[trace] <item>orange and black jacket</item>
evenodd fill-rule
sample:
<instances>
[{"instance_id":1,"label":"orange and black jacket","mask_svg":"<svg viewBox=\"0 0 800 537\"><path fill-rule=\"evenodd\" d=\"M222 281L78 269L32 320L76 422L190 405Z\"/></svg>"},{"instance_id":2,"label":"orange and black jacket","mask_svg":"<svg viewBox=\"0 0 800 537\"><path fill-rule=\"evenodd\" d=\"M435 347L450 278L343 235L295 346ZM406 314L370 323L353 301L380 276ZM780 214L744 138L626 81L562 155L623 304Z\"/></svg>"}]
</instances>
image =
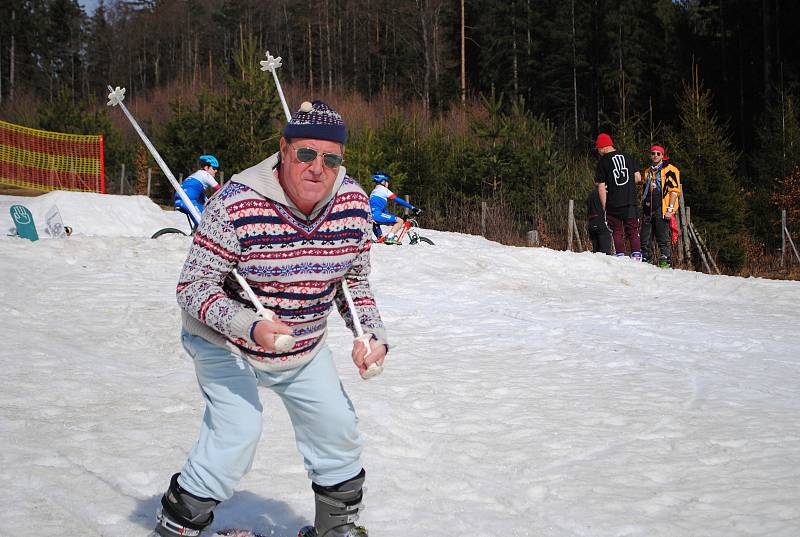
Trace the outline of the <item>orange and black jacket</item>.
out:
<instances>
[{"instance_id":1,"label":"orange and black jacket","mask_svg":"<svg viewBox=\"0 0 800 537\"><path fill-rule=\"evenodd\" d=\"M661 169L660 188L662 194L661 207L661 212L662 216L666 214L669 203L670 193L674 192L678 195L675 200L674 213L677 213L678 203L678 199L681 194L680 172L678 168L671 164L665 162ZM654 180L656 174L651 167L647 167L644 176L644 198L646 199L650 193L650 181Z\"/></svg>"}]
</instances>

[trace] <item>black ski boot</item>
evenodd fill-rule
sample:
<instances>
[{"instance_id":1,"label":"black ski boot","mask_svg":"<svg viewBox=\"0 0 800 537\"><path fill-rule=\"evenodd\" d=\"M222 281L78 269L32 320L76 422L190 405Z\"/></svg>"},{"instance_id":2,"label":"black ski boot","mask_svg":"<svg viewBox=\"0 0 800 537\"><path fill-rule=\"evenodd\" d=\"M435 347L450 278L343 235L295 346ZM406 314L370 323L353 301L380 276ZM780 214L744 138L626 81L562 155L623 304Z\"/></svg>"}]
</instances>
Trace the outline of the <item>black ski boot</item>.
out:
<instances>
[{"instance_id":1,"label":"black ski boot","mask_svg":"<svg viewBox=\"0 0 800 537\"><path fill-rule=\"evenodd\" d=\"M155 530L155 535L163 537L198 537L204 529L213 522L213 510L219 502L215 499L198 497L184 490L178 483L177 479L180 474L175 473L172 477L170 485L168 489L161 499L161 506L157 511L157 524Z\"/></svg>"},{"instance_id":2,"label":"black ski boot","mask_svg":"<svg viewBox=\"0 0 800 537\"><path fill-rule=\"evenodd\" d=\"M298 537L368 537L367 529L355 525L363 495L362 489L366 472L362 469L358 475L348 480L333 486L325 487L315 484L311 484L315 494L316 513L314 526L303 527L298 533Z\"/></svg>"}]
</instances>

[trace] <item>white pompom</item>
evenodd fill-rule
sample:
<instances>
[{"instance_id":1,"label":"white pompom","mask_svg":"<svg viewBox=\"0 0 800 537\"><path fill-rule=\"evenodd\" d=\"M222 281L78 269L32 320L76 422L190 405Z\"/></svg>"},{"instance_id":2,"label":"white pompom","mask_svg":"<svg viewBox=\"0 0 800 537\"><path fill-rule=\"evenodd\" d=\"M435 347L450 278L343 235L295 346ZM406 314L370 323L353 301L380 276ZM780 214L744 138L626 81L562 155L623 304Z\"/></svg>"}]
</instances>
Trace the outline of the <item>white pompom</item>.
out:
<instances>
[{"instance_id":1,"label":"white pompom","mask_svg":"<svg viewBox=\"0 0 800 537\"><path fill-rule=\"evenodd\" d=\"M313 110L313 106L311 102L305 101L301 104L299 111L306 113L310 112Z\"/></svg>"}]
</instances>

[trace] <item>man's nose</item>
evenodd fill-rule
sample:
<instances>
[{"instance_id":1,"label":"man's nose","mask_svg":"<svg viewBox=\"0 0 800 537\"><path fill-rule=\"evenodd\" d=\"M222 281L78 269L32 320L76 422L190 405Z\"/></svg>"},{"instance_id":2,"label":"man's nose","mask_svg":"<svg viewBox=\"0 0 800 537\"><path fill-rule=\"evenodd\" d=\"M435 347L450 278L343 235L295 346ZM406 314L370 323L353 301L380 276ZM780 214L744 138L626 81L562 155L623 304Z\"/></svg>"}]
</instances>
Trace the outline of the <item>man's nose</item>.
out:
<instances>
[{"instance_id":1,"label":"man's nose","mask_svg":"<svg viewBox=\"0 0 800 537\"><path fill-rule=\"evenodd\" d=\"M323 154L318 154L311 163L311 170L315 175L319 175L323 173Z\"/></svg>"}]
</instances>

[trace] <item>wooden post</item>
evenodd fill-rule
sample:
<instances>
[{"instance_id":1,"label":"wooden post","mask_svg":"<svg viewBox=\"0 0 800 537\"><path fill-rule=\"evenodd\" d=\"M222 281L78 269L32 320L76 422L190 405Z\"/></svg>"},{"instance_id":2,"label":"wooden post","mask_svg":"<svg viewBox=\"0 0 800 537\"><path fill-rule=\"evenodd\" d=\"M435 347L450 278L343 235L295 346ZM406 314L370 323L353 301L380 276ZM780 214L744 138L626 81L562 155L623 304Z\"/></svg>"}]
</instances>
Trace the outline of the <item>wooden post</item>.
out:
<instances>
[{"instance_id":1,"label":"wooden post","mask_svg":"<svg viewBox=\"0 0 800 537\"><path fill-rule=\"evenodd\" d=\"M125 179L125 165L123 162L121 165L120 186L120 194L121 196L124 192L123 191Z\"/></svg>"},{"instance_id":2,"label":"wooden post","mask_svg":"<svg viewBox=\"0 0 800 537\"><path fill-rule=\"evenodd\" d=\"M800 254L798 254L798 251L789 232L787 227L784 226L782 232L784 233L782 233L789 242L796 257L798 261L799 263L800 261Z\"/></svg>"},{"instance_id":3,"label":"wooden post","mask_svg":"<svg viewBox=\"0 0 800 537\"><path fill-rule=\"evenodd\" d=\"M151 191L152 174L152 170L149 166L148 168L147 177L147 196L149 199Z\"/></svg>"},{"instance_id":4,"label":"wooden post","mask_svg":"<svg viewBox=\"0 0 800 537\"><path fill-rule=\"evenodd\" d=\"M678 223L678 238L676 246L677 250L677 254L678 264L682 266L684 258L683 234L682 232L684 224L684 214L679 204L679 207L676 216ZM670 233L670 239L671 237L671 231Z\"/></svg>"},{"instance_id":5,"label":"wooden post","mask_svg":"<svg viewBox=\"0 0 800 537\"><path fill-rule=\"evenodd\" d=\"M406 218L410 215L410 209L406 208L404 208L404 214ZM403 198L410 204L411 204L409 195L407 195Z\"/></svg>"},{"instance_id":6,"label":"wooden post","mask_svg":"<svg viewBox=\"0 0 800 537\"><path fill-rule=\"evenodd\" d=\"M717 274L721 274L710 252L693 226L693 224L690 224L690 229L696 238L698 242L701 252L704 248L710 262L714 269Z\"/></svg>"},{"instance_id":7,"label":"wooden post","mask_svg":"<svg viewBox=\"0 0 800 537\"><path fill-rule=\"evenodd\" d=\"M486 202L482 200L481 205L481 217L480 226L481 236L486 236Z\"/></svg>"},{"instance_id":8,"label":"wooden post","mask_svg":"<svg viewBox=\"0 0 800 537\"><path fill-rule=\"evenodd\" d=\"M788 230L786 230L786 234L793 251L799 263L800 261L800 254L798 254L798 251L794 244L794 243L791 237L788 233Z\"/></svg>"},{"instance_id":9,"label":"wooden post","mask_svg":"<svg viewBox=\"0 0 800 537\"><path fill-rule=\"evenodd\" d=\"M691 216L690 207L686 206L684 211L685 217L682 227L682 231L684 239L684 244L686 260L688 264L692 265L691 248L691 240L689 234L688 228L691 223ZM681 198L681 207L683 207L682 196Z\"/></svg>"},{"instance_id":10,"label":"wooden post","mask_svg":"<svg viewBox=\"0 0 800 537\"><path fill-rule=\"evenodd\" d=\"M784 265L784 258L786 246L786 236L785 232L786 228L786 210L781 210L781 236L782 240L781 255L781 261L780 265L783 269Z\"/></svg>"},{"instance_id":11,"label":"wooden post","mask_svg":"<svg viewBox=\"0 0 800 537\"><path fill-rule=\"evenodd\" d=\"M710 251L706 246L700 235L696 231L692 223L691 227L692 231L697 238L700 244L705 250L707 256L712 266L717 274L721 274Z\"/></svg>"},{"instance_id":12,"label":"wooden post","mask_svg":"<svg viewBox=\"0 0 800 537\"><path fill-rule=\"evenodd\" d=\"M538 247L540 243L539 242L539 235L538 230L531 230L527 232L527 242L529 246Z\"/></svg>"},{"instance_id":13,"label":"wooden post","mask_svg":"<svg viewBox=\"0 0 800 537\"><path fill-rule=\"evenodd\" d=\"M580 235L576 220L573 213L573 225L575 233L576 241L580 251L584 251L586 249L581 239L581 235Z\"/></svg>"},{"instance_id":14,"label":"wooden post","mask_svg":"<svg viewBox=\"0 0 800 537\"><path fill-rule=\"evenodd\" d=\"M570 199L568 206L568 220L567 224L568 230L568 239L567 250L572 251L572 247L574 226L574 216L573 214L574 200Z\"/></svg>"},{"instance_id":15,"label":"wooden post","mask_svg":"<svg viewBox=\"0 0 800 537\"><path fill-rule=\"evenodd\" d=\"M705 255L701 246L694 232L693 226L690 224L688 228L690 237L694 240L702 261L707 271L710 275L711 270L707 261Z\"/></svg>"}]
</instances>

